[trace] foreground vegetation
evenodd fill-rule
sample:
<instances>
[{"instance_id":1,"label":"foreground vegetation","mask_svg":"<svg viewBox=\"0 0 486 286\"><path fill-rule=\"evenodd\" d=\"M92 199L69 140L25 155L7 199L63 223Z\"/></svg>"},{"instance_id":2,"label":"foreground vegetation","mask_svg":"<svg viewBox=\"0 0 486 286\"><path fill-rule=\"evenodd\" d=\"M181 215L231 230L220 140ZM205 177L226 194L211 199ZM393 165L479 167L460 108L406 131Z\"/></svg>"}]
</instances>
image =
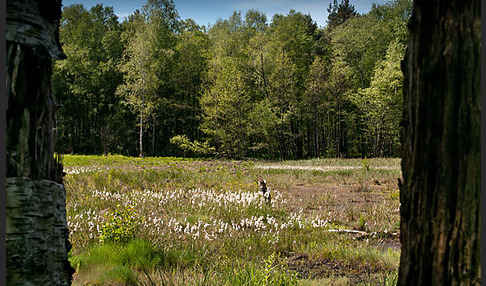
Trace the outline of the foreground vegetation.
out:
<instances>
[{"instance_id":1,"label":"foreground vegetation","mask_svg":"<svg viewBox=\"0 0 486 286\"><path fill-rule=\"evenodd\" d=\"M175 158L133 158L121 156L79 156L65 155L64 160L66 173L67 212L72 248L70 261L76 270L74 285L222 285L344 285L357 284L370 285L396 282L399 253L398 231L399 223L397 179L400 175L398 159L338 160L312 160L295 162L234 161L212 160L190 160ZM266 179L272 198L271 203L267 203L257 187L256 179L260 177ZM318 167L313 169L295 169L296 165ZM354 233L341 230L356 230Z\"/></svg>"}]
</instances>

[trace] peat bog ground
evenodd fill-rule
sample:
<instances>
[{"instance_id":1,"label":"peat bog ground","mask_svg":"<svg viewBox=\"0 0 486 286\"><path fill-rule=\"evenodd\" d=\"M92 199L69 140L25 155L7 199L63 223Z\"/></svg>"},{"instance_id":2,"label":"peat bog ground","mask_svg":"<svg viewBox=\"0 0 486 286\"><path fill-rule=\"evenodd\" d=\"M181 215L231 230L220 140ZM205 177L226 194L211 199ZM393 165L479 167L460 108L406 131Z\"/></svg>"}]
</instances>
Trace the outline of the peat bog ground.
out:
<instances>
[{"instance_id":1,"label":"peat bog ground","mask_svg":"<svg viewBox=\"0 0 486 286\"><path fill-rule=\"evenodd\" d=\"M393 285L396 281L400 254L399 233L399 196L397 180L401 176L399 159L319 159L296 161L252 161L200 160L176 158L137 158L118 156L98 156L64 155L64 163L66 175L64 179L67 193L67 214L71 245L70 262L76 270L73 285ZM267 202L258 189L257 178L265 179L271 192L271 203Z\"/></svg>"}]
</instances>

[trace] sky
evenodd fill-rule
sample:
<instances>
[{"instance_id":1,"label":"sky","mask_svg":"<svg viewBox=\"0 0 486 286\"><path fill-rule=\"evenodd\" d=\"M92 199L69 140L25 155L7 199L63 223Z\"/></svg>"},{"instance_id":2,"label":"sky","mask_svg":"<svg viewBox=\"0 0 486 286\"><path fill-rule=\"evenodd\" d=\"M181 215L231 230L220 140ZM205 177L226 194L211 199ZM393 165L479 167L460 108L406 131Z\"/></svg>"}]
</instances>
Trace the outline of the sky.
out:
<instances>
[{"instance_id":1,"label":"sky","mask_svg":"<svg viewBox=\"0 0 486 286\"><path fill-rule=\"evenodd\" d=\"M327 15L328 4L334 0L215 0L211 1L199 0L174 0L175 5L178 12L182 19L192 18L197 24L206 26L212 25L219 19L226 19L230 17L234 11L241 11L243 16L248 9L255 9L266 14L268 20L271 21L274 14L287 14L291 9L304 14L310 14L313 20L321 27L325 26ZM100 3L106 6L112 6L116 15L122 20L136 10L141 8L147 0L62 0L63 6L68 6L74 4L82 4L87 10L95 5ZM359 13L367 13L371 8L373 3L383 4L389 1L384 0L351 0L351 2Z\"/></svg>"}]
</instances>

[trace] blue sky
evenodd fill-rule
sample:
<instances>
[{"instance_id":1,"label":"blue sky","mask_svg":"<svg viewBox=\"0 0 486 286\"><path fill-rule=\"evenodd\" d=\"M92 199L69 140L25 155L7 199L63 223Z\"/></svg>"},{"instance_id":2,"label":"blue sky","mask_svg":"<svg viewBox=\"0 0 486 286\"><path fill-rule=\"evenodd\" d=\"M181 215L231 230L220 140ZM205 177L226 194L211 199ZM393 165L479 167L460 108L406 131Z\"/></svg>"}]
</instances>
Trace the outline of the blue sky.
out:
<instances>
[{"instance_id":1,"label":"blue sky","mask_svg":"<svg viewBox=\"0 0 486 286\"><path fill-rule=\"evenodd\" d=\"M219 18L226 19L235 11L241 11L243 15L247 9L255 9L265 13L269 22L274 14L287 14L291 8L305 14L310 14L314 21L321 27L325 25L327 14L327 9L331 0L234 0L216 0L212 1L196 0L174 0L176 7L182 19L192 18L200 25L214 24ZM72 4L83 4L87 9L99 3L105 6L113 6L116 14L122 19L131 14L134 10L140 9L147 0L63 0L63 6L68 6ZM383 0L352 0L350 1L360 13L365 13L371 9L373 3L382 4L389 1Z\"/></svg>"}]
</instances>

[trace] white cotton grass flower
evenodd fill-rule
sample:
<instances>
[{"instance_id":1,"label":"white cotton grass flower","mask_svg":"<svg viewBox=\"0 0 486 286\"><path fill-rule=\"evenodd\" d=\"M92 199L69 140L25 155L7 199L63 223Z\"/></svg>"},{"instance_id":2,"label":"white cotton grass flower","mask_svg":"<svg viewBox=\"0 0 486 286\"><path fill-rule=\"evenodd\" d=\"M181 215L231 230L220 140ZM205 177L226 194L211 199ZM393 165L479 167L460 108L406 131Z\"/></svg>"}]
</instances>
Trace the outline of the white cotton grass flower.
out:
<instances>
[{"instance_id":1,"label":"white cotton grass flower","mask_svg":"<svg viewBox=\"0 0 486 286\"><path fill-rule=\"evenodd\" d=\"M123 189L111 192L104 188L100 190L94 189L88 191L88 195L98 201L120 205L138 210L134 215L139 227L139 232L155 238L160 237L172 236L179 239L205 240L210 241L227 236L229 237L258 234L268 236L271 243L277 243L279 239L279 233L288 229L317 228L327 228L327 219L316 217L312 219L304 218L303 208L285 217L276 217L269 214L264 215L244 217L233 220L229 220L211 216L229 211L242 210L250 207L260 209L269 207L262 193L243 191L205 190L200 188L171 190L154 190L150 189L132 190ZM80 210L79 204L74 203L68 217L68 225L71 236L75 234L87 234L90 239L97 239L101 234L105 218L104 211L96 211L92 209ZM272 208L285 205L285 200L280 192L272 190ZM205 214L200 219L188 221L188 214L196 214L202 210ZM184 213L172 214L173 210L184 210Z\"/></svg>"},{"instance_id":2,"label":"white cotton grass flower","mask_svg":"<svg viewBox=\"0 0 486 286\"><path fill-rule=\"evenodd\" d=\"M84 173L97 172L110 169L108 167L104 167L90 166L80 166L76 167L72 167L64 168L63 172L64 171L67 174L71 175L75 175Z\"/></svg>"}]
</instances>

